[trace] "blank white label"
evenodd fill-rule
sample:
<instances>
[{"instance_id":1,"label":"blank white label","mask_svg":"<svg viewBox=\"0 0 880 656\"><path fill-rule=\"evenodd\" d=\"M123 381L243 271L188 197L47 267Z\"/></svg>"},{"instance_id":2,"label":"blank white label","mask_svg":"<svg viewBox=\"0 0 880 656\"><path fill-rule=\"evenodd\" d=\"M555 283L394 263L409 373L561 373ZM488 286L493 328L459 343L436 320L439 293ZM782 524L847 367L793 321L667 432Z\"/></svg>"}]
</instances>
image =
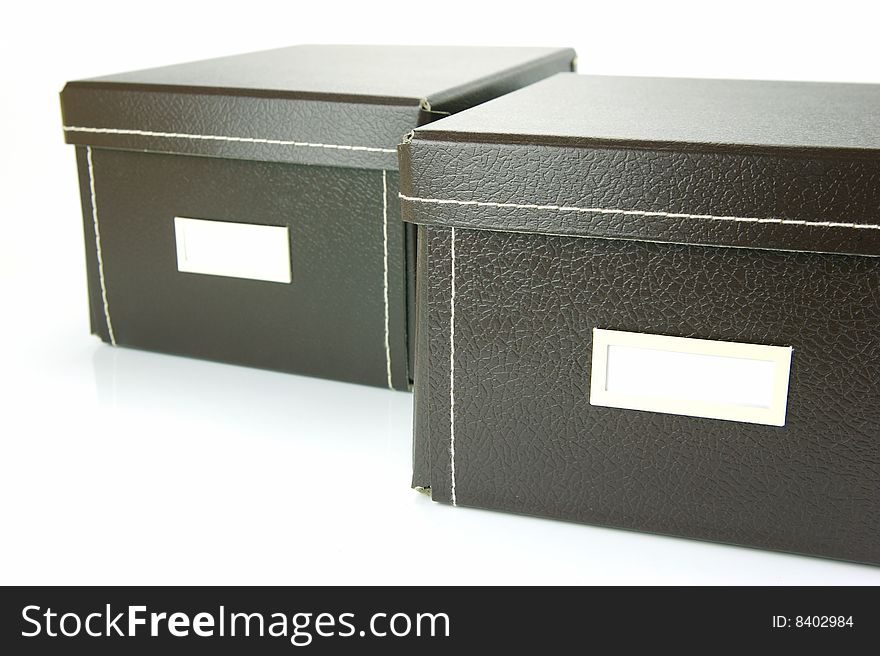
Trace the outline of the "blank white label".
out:
<instances>
[{"instance_id":1,"label":"blank white label","mask_svg":"<svg viewBox=\"0 0 880 656\"><path fill-rule=\"evenodd\" d=\"M289 232L287 227L259 225L177 217L174 220L178 270L182 272L232 277L286 283L291 283Z\"/></svg>"},{"instance_id":2,"label":"blank white label","mask_svg":"<svg viewBox=\"0 0 880 656\"><path fill-rule=\"evenodd\" d=\"M593 333L593 360L590 402L595 405L782 426L785 422L792 348L684 338L595 329Z\"/></svg>"}]
</instances>

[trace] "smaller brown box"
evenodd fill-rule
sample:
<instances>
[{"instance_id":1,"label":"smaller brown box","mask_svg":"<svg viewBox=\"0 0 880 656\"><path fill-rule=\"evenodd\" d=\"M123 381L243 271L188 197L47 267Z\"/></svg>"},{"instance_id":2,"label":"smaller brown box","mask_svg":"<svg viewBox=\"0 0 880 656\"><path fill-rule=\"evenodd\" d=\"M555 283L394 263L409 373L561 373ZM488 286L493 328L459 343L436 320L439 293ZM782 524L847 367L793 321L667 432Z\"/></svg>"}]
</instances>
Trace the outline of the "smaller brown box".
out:
<instances>
[{"instance_id":1,"label":"smaller brown box","mask_svg":"<svg viewBox=\"0 0 880 656\"><path fill-rule=\"evenodd\" d=\"M76 146L82 200L92 333L113 344L403 390L410 388L411 350L408 336L415 265L414 232L399 221L396 144L412 128L571 68L574 52L564 48L514 48L305 45L70 82L62 93L65 138Z\"/></svg>"},{"instance_id":2,"label":"smaller brown box","mask_svg":"<svg viewBox=\"0 0 880 656\"><path fill-rule=\"evenodd\" d=\"M415 385L414 485L428 487L438 501L880 564L880 95L880 86L870 85L589 77L562 74L418 130L400 149L403 218L419 225L418 328Z\"/></svg>"}]
</instances>

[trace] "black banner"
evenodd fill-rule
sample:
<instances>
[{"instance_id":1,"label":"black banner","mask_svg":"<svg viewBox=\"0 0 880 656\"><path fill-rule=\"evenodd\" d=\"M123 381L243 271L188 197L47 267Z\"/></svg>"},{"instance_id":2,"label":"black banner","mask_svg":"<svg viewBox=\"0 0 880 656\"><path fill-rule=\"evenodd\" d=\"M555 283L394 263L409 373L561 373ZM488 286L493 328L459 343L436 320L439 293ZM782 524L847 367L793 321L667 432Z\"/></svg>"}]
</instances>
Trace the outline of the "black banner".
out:
<instances>
[{"instance_id":1,"label":"black banner","mask_svg":"<svg viewBox=\"0 0 880 656\"><path fill-rule=\"evenodd\" d=\"M724 647L777 648L805 644L836 649L868 644L880 636L880 611L870 588L426 588L164 588L87 587L81 588L3 588L0 609L0 654L110 654L153 653L161 654L226 653L252 654L339 653L433 654L490 646L494 652L504 649L519 653L576 647L586 653L611 642L621 648L672 646L712 649Z\"/></svg>"}]
</instances>

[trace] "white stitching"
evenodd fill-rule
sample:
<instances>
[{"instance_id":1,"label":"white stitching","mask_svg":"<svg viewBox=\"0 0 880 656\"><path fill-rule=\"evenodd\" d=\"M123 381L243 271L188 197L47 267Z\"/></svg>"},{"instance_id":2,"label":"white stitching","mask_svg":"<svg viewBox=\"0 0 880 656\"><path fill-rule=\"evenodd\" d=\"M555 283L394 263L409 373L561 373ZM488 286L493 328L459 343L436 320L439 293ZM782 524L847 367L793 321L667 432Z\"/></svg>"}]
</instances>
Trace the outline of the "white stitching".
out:
<instances>
[{"instance_id":1,"label":"white stitching","mask_svg":"<svg viewBox=\"0 0 880 656\"><path fill-rule=\"evenodd\" d=\"M203 140L255 143L275 145L285 145L297 147L304 147L356 151L391 153L396 153L396 149L361 146L355 146L270 139L243 137L235 137L216 135L205 135L185 133L175 133L125 129L80 127L76 126L64 126L64 131L104 134L131 135L139 136Z\"/></svg>"},{"instance_id":2,"label":"white stitching","mask_svg":"<svg viewBox=\"0 0 880 656\"><path fill-rule=\"evenodd\" d=\"M450 452L451 474L451 502L453 506L457 505L456 490L455 451L455 348L454 340L455 336L455 307L456 285L456 229L452 226L451 231L451 283L450 306L450 422Z\"/></svg>"},{"instance_id":3,"label":"white stitching","mask_svg":"<svg viewBox=\"0 0 880 656\"><path fill-rule=\"evenodd\" d=\"M441 115L449 115L452 113L448 111L433 110L431 105L427 98L421 98L419 105L420 110L424 112Z\"/></svg>"},{"instance_id":4,"label":"white stitching","mask_svg":"<svg viewBox=\"0 0 880 656\"><path fill-rule=\"evenodd\" d=\"M518 209L545 210L599 214L614 214L653 217L714 220L766 224L774 224L839 228L869 229L880 230L880 224L862 224L842 222L818 222L790 219L762 218L727 216L719 216L707 214L694 214L602 208L586 208L571 206L528 204L502 203L481 201L463 201L457 200L414 197L399 194L399 198L407 201L431 204L505 208Z\"/></svg>"},{"instance_id":5,"label":"white stitching","mask_svg":"<svg viewBox=\"0 0 880 656\"><path fill-rule=\"evenodd\" d=\"M389 286L388 282L389 272L388 249L388 213L387 190L387 173L384 169L382 172L383 194L383 233L384 255L384 276L383 280L384 290L384 314L385 321L384 334L384 340L386 360L387 378L388 388L393 389L392 378L390 345L389 332L390 332L389 297Z\"/></svg>"},{"instance_id":6,"label":"white stitching","mask_svg":"<svg viewBox=\"0 0 880 656\"><path fill-rule=\"evenodd\" d=\"M115 347L116 343L115 335L110 316L103 262L100 233L96 200L95 181L91 147L86 147L87 159L87 165L90 193L90 200L95 238L96 252L100 285L105 319L111 344Z\"/></svg>"}]
</instances>

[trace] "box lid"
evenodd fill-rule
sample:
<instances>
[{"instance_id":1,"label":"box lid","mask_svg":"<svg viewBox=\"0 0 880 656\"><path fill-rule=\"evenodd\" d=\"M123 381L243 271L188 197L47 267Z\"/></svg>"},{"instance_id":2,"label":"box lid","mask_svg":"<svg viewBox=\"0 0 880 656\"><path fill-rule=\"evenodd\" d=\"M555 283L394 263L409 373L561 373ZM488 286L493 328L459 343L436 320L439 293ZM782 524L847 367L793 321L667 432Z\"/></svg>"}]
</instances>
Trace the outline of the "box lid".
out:
<instances>
[{"instance_id":1,"label":"box lid","mask_svg":"<svg viewBox=\"0 0 880 656\"><path fill-rule=\"evenodd\" d=\"M412 222L482 229L691 244L880 256L880 85L586 76L563 73L465 112L416 129L400 147L403 217Z\"/></svg>"},{"instance_id":2,"label":"box lid","mask_svg":"<svg viewBox=\"0 0 880 656\"><path fill-rule=\"evenodd\" d=\"M89 79L67 83L61 95L66 142L78 145L272 161L392 169L397 169L396 146L402 135L419 125L487 100L560 71L570 70L575 51L555 48L512 48L305 45Z\"/></svg>"}]
</instances>

